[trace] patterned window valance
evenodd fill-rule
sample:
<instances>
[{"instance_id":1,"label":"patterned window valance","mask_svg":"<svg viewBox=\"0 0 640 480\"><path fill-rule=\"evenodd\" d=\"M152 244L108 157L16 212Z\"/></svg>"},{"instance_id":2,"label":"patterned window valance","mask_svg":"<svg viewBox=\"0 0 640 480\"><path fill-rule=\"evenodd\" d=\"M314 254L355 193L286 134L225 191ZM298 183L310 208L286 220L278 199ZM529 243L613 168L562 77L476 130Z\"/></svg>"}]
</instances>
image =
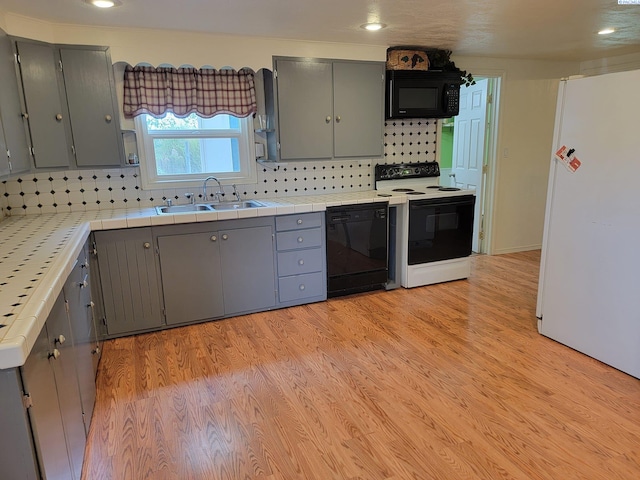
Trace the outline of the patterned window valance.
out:
<instances>
[{"instance_id":1,"label":"patterned window valance","mask_svg":"<svg viewBox=\"0 0 640 480\"><path fill-rule=\"evenodd\" d=\"M254 77L254 73L251 69L243 68L238 71L230 70L137 66L126 66L124 76L124 116L129 119L144 113L158 117L170 111L180 118L196 112L202 117L209 118L217 114L229 114L239 117L247 117L257 111Z\"/></svg>"}]
</instances>

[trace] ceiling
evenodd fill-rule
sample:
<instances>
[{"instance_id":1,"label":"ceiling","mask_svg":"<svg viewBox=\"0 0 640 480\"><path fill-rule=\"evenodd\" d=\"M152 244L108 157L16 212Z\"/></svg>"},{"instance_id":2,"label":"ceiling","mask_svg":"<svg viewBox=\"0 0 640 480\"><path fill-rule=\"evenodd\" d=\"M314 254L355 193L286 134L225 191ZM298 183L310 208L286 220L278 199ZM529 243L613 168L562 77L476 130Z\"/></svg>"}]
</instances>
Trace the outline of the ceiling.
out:
<instances>
[{"instance_id":1,"label":"ceiling","mask_svg":"<svg viewBox=\"0 0 640 480\"><path fill-rule=\"evenodd\" d=\"M271 0L121 0L122 5L108 10L98 9L80 0L0 0L0 10L56 23L165 29L330 42L392 46L418 46L450 49L457 55L487 56L581 61L640 51L640 5L618 5L618 0ZM370 33L359 27L368 21L377 21L387 24L387 29ZM606 36L596 34L606 27L616 28L616 32Z\"/></svg>"}]
</instances>

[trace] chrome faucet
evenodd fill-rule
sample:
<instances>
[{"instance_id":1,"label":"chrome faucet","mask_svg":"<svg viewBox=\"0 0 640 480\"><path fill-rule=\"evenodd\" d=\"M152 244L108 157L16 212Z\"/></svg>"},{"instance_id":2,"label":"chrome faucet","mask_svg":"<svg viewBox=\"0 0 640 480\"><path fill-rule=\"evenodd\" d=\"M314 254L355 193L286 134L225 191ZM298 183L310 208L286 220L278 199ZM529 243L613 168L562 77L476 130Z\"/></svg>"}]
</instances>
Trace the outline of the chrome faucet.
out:
<instances>
[{"instance_id":1,"label":"chrome faucet","mask_svg":"<svg viewBox=\"0 0 640 480\"><path fill-rule=\"evenodd\" d=\"M240 194L237 190L237 186L234 184L232 185L233 189L233 194L238 202L242 201L241 200Z\"/></svg>"},{"instance_id":2,"label":"chrome faucet","mask_svg":"<svg viewBox=\"0 0 640 480\"><path fill-rule=\"evenodd\" d=\"M221 201L222 190L222 186L220 182L217 178L213 176L209 176L204 180L203 185L203 201L206 202L207 200L207 182L210 180L214 180L217 182L218 186L218 190L215 194L217 201Z\"/></svg>"}]
</instances>

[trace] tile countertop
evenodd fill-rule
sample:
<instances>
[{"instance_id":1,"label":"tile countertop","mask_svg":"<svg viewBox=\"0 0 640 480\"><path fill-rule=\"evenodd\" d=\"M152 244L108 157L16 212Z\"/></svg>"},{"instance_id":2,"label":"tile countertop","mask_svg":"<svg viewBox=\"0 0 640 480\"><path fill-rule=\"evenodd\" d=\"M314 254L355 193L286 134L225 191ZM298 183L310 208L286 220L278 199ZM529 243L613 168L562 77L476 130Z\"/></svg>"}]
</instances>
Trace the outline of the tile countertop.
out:
<instances>
[{"instance_id":1,"label":"tile countertop","mask_svg":"<svg viewBox=\"0 0 640 480\"><path fill-rule=\"evenodd\" d=\"M8 217L0 222L0 339L0 369L17 367L24 364L71 270L91 231L173 224L201 222L322 211L329 207L361 203L389 201L390 205L406 203L406 195L400 194L389 197L378 197L375 190L361 192L293 197L282 199L259 200L266 205L260 208L214 212L181 213L173 215L157 215L154 208L89 211L85 212L19 216Z\"/></svg>"}]
</instances>

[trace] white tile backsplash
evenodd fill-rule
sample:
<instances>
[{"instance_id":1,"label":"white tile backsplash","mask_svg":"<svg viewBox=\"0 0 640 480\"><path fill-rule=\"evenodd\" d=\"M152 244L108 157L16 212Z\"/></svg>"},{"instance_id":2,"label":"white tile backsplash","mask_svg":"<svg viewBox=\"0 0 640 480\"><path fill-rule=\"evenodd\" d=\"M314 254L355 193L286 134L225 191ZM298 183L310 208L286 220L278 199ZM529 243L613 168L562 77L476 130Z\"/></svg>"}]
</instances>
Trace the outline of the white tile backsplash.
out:
<instances>
[{"instance_id":1,"label":"white tile backsplash","mask_svg":"<svg viewBox=\"0 0 640 480\"><path fill-rule=\"evenodd\" d=\"M187 203L184 193L192 192L201 195L194 187L184 189L142 190L139 167L26 173L0 182L0 205L5 215L20 215L147 207L162 204L165 199L170 198L176 203ZM385 123L384 144L384 157L380 159L287 162L276 170L270 165L258 165L258 180L256 184L238 185L238 190L244 198L269 198L370 190L374 188L374 166L379 163L412 163L436 160L437 136L436 119L412 119L408 120L390 120Z\"/></svg>"}]
</instances>

